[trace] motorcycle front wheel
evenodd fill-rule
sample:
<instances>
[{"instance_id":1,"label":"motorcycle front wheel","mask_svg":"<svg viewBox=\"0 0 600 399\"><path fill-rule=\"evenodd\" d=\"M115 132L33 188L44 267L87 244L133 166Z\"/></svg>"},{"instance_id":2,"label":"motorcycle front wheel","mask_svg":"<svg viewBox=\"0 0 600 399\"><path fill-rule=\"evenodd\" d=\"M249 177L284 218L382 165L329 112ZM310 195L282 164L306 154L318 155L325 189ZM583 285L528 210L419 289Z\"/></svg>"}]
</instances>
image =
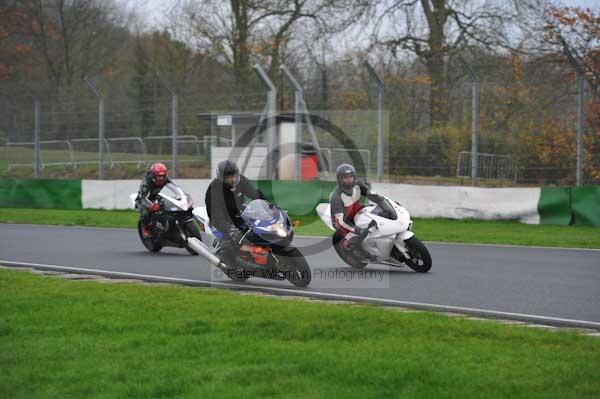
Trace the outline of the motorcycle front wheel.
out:
<instances>
[{"instance_id":1,"label":"motorcycle front wheel","mask_svg":"<svg viewBox=\"0 0 600 399\"><path fill-rule=\"evenodd\" d=\"M310 284L312 277L310 268L306 260L300 251L294 247L288 247L281 250L277 250L277 256L280 264L279 268L285 272L286 279L296 287L305 287Z\"/></svg>"},{"instance_id":2,"label":"motorcycle front wheel","mask_svg":"<svg viewBox=\"0 0 600 399\"><path fill-rule=\"evenodd\" d=\"M405 243L410 259L405 259L404 262L412 269L416 272L421 273L427 273L431 269L432 263L432 259L430 254L428 250L424 244L414 236L409 239L405 241Z\"/></svg>"},{"instance_id":3,"label":"motorcycle front wheel","mask_svg":"<svg viewBox=\"0 0 600 399\"><path fill-rule=\"evenodd\" d=\"M140 239L147 250L151 252L157 252L161 250L163 246L162 245L159 240L156 240L152 237L144 238L142 232L142 223L140 219L138 222L138 234Z\"/></svg>"}]
</instances>

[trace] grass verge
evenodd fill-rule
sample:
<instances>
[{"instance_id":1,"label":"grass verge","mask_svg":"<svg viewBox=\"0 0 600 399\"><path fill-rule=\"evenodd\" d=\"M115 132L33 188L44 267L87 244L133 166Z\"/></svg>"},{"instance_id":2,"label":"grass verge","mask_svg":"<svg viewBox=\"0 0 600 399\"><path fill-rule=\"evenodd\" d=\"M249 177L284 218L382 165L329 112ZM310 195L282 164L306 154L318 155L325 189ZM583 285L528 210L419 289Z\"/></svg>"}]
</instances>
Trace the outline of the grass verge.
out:
<instances>
[{"instance_id":1,"label":"grass verge","mask_svg":"<svg viewBox=\"0 0 600 399\"><path fill-rule=\"evenodd\" d=\"M558 247L587 248L600 248L600 228L583 226L526 225L518 222L506 221L450 220L452 219L414 219L414 230L421 239L428 241L493 244L501 244ZM0 223L21 223L77 226L122 227L130 228L136 226L138 215L135 211L73 210L37 209L0 208ZM297 235L325 236L332 233L316 216L297 216L291 215L292 219L300 221L300 225L295 229Z\"/></svg>"},{"instance_id":2,"label":"grass verge","mask_svg":"<svg viewBox=\"0 0 600 399\"><path fill-rule=\"evenodd\" d=\"M126 284L110 285L84 281L68 281L3 270L0 275L0 390L6 398L107 398L124 397L197 398L201 397L292 398L342 397L347 398L440 398L463 397L492 398L591 398L600 396L600 340L567 332L552 332L448 317L431 313L399 313L372 306L342 306L241 295L228 291L179 287L154 287Z\"/></svg>"}]
</instances>

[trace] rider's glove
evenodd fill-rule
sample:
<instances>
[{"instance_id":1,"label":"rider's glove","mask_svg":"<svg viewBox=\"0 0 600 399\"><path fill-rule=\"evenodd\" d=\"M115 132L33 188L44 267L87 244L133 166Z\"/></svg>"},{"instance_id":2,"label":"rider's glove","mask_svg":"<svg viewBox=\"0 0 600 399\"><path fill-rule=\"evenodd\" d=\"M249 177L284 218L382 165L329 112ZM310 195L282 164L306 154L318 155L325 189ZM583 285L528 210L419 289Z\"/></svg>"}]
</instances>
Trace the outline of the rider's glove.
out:
<instances>
[{"instance_id":1,"label":"rider's glove","mask_svg":"<svg viewBox=\"0 0 600 399\"><path fill-rule=\"evenodd\" d=\"M149 205L148 209L152 212L158 212L160 209L160 204L158 203L153 203Z\"/></svg>"},{"instance_id":2,"label":"rider's glove","mask_svg":"<svg viewBox=\"0 0 600 399\"><path fill-rule=\"evenodd\" d=\"M241 231L237 228L235 227L231 227L228 233L229 238L233 241L239 243L240 239L241 239L242 235Z\"/></svg>"}]
</instances>

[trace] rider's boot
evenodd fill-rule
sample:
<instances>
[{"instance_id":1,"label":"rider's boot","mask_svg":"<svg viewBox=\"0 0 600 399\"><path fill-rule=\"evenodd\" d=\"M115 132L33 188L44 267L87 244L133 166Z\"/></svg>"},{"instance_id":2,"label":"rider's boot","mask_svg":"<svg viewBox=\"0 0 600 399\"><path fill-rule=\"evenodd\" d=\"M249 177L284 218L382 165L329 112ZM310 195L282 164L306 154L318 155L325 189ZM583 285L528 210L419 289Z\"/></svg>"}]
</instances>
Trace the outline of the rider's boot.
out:
<instances>
[{"instance_id":1,"label":"rider's boot","mask_svg":"<svg viewBox=\"0 0 600 399\"><path fill-rule=\"evenodd\" d=\"M141 226L142 237L145 238L150 238L152 235L151 230L149 229L147 225L143 224Z\"/></svg>"},{"instance_id":2,"label":"rider's boot","mask_svg":"<svg viewBox=\"0 0 600 399\"><path fill-rule=\"evenodd\" d=\"M361 260L366 260L370 262L375 262L378 260L377 256L371 254L361 247L362 241L359 237L354 236L350 239L343 239L342 245L348 250L352 252L357 259Z\"/></svg>"},{"instance_id":3,"label":"rider's boot","mask_svg":"<svg viewBox=\"0 0 600 399\"><path fill-rule=\"evenodd\" d=\"M240 250L239 248L239 244L229 238L225 238L220 241L219 249L216 251L216 255L223 260L224 263L230 268L239 271L243 271L245 267L244 261L240 258L239 254Z\"/></svg>"}]
</instances>

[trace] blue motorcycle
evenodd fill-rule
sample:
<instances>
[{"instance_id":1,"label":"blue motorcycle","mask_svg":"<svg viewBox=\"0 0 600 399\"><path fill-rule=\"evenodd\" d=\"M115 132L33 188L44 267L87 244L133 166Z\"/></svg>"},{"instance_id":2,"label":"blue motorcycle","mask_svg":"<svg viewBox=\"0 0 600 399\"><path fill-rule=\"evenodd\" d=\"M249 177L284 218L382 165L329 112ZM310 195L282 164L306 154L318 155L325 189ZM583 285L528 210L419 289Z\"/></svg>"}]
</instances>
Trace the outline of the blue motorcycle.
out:
<instances>
[{"instance_id":1,"label":"blue motorcycle","mask_svg":"<svg viewBox=\"0 0 600 399\"><path fill-rule=\"evenodd\" d=\"M267 201L258 199L247 204L240 215L241 224L240 228L244 233L239 242L229 246L224 246L223 234L211 226L205 207L195 208L193 212L204 232L215 237L212 249L209 254L203 250L197 251L218 267L220 267L229 278L237 282L242 282L251 277L264 278L278 280L287 280L297 287L306 287L311 281L311 271L306 260L300 251L291 244L294 235L293 226L286 212Z\"/></svg>"}]
</instances>

